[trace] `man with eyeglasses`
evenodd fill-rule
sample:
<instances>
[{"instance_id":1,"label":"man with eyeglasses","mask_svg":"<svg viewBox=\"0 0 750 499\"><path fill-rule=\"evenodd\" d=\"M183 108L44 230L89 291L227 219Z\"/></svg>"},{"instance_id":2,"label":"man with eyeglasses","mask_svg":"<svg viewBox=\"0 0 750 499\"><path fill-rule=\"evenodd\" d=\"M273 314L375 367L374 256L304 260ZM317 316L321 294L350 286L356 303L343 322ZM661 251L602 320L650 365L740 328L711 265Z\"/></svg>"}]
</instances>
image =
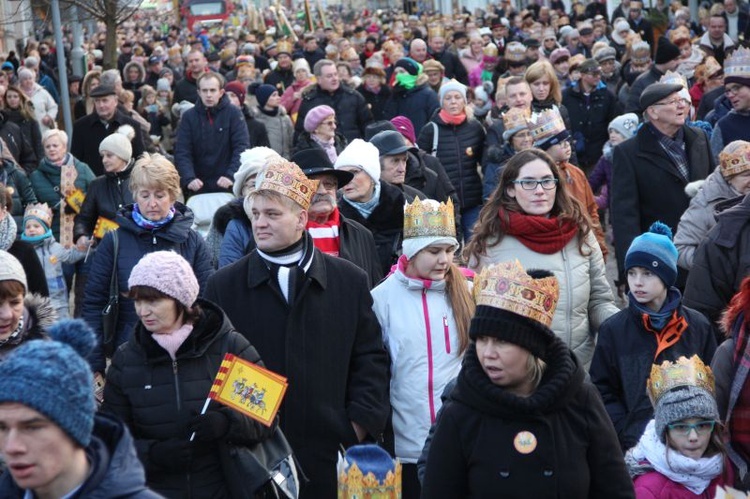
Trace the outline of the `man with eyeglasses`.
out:
<instances>
[{"instance_id":1,"label":"man with eyeglasses","mask_svg":"<svg viewBox=\"0 0 750 499\"><path fill-rule=\"evenodd\" d=\"M579 166L586 171L590 171L601 156L603 147L608 139L608 125L620 112L620 107L615 96L601 80L602 71L598 62L594 59L588 59L579 66L581 76L576 85L568 88L563 92L562 102L568 111L572 131L576 141L576 149Z\"/></svg>"},{"instance_id":2,"label":"man with eyeglasses","mask_svg":"<svg viewBox=\"0 0 750 499\"><path fill-rule=\"evenodd\" d=\"M630 87L627 100L625 107L625 112L631 112L641 115L645 110L639 104L639 99L646 88L656 82L668 71L675 71L680 63L681 53L679 48L665 37L661 37L658 42L654 63L652 67L637 77Z\"/></svg>"},{"instance_id":3,"label":"man with eyeglasses","mask_svg":"<svg viewBox=\"0 0 750 499\"><path fill-rule=\"evenodd\" d=\"M711 148L715 159L726 145L736 140L750 140L750 72L746 67L747 49L742 49L734 52L726 61L725 66L724 89L726 97L731 104L732 108L729 112L718 120L711 137Z\"/></svg>"},{"instance_id":4,"label":"man with eyeglasses","mask_svg":"<svg viewBox=\"0 0 750 499\"><path fill-rule=\"evenodd\" d=\"M338 123L338 131L344 135L348 141L363 137L366 125L372 121L372 115L362 94L347 86L341 84L335 62L328 59L322 59L315 64L313 71L318 83L307 88L303 94L295 126L295 134L294 141L296 145L300 134L304 131L304 123L305 117L310 110L321 105L327 105L335 110Z\"/></svg>"},{"instance_id":5,"label":"man with eyeglasses","mask_svg":"<svg viewBox=\"0 0 750 499\"><path fill-rule=\"evenodd\" d=\"M643 15L643 1L631 1L628 13L628 22L632 30L639 34L640 34L642 40L648 43L652 48L654 45L654 37L652 25Z\"/></svg>"},{"instance_id":6,"label":"man with eyeglasses","mask_svg":"<svg viewBox=\"0 0 750 499\"><path fill-rule=\"evenodd\" d=\"M655 83L646 88L640 98L640 105L644 110L644 124L633 137L616 146L613 155L613 174L610 193L612 226L618 264L620 292L624 292L626 281L624 259L630 245L635 238L648 230L652 223L661 221L675 231L682 215L689 205L690 199L683 189L690 182L705 179L708 174L714 170L715 164L706 135L702 130L685 125L691 105L680 93L683 89L682 84ZM676 285L681 290L684 286L686 273L680 269Z\"/></svg>"},{"instance_id":7,"label":"man with eyeglasses","mask_svg":"<svg viewBox=\"0 0 750 499\"><path fill-rule=\"evenodd\" d=\"M319 180L318 188L312 199L308 212L308 220L306 228L311 237L316 248L322 252L348 260L366 272L368 279L368 285L371 290L383 277L378 261L378 255L372 233L359 223L346 217L340 213L337 204L337 191L353 179L353 174L343 170L335 170L329 158L321 148L300 150L292 156L291 160L298 165L310 180Z\"/></svg>"}]
</instances>

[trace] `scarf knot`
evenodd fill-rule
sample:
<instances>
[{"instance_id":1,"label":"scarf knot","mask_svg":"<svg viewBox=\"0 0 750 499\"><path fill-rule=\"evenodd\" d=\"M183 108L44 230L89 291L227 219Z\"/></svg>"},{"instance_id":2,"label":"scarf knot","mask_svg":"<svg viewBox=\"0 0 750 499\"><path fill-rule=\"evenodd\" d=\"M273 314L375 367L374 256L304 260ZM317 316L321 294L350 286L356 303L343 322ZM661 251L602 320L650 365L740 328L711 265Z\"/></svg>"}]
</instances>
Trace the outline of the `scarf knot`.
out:
<instances>
[{"instance_id":1,"label":"scarf knot","mask_svg":"<svg viewBox=\"0 0 750 499\"><path fill-rule=\"evenodd\" d=\"M561 250L576 236L578 229L577 225L571 220L567 220L556 217L545 217L528 215L517 212L507 211L501 208L499 214L502 228L504 232L515 237L525 246L533 251L543 254L554 254Z\"/></svg>"}]
</instances>

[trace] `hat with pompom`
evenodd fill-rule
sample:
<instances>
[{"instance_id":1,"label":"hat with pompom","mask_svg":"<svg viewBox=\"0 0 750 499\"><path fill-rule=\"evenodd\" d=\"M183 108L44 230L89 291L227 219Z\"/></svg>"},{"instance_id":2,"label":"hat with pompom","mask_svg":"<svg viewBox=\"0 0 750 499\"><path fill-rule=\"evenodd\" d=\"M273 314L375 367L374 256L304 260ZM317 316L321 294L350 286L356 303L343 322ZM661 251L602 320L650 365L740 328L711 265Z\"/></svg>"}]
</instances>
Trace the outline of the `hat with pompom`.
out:
<instances>
[{"instance_id":1,"label":"hat with pompom","mask_svg":"<svg viewBox=\"0 0 750 499\"><path fill-rule=\"evenodd\" d=\"M650 226L649 231L635 238L629 248L625 258L625 270L635 267L641 267L649 270L655 274L668 286L674 285L677 277L677 266L678 252L673 242L673 235L671 229L666 225L657 221Z\"/></svg>"},{"instance_id":2,"label":"hat with pompom","mask_svg":"<svg viewBox=\"0 0 750 499\"><path fill-rule=\"evenodd\" d=\"M89 365L85 359L92 351L96 343L93 331L82 319L60 321L48 329L50 340L33 340L23 343L9 354L0 364L0 403L19 403L42 414L56 424L81 447L87 447L91 440L96 409L93 388L93 376Z\"/></svg>"},{"instance_id":3,"label":"hat with pompom","mask_svg":"<svg viewBox=\"0 0 750 499\"><path fill-rule=\"evenodd\" d=\"M122 125L113 133L106 137L100 142L98 150L100 154L104 151L112 153L116 156L124 161L129 162L132 158L133 151L131 142L135 135L135 131L131 125Z\"/></svg>"},{"instance_id":4,"label":"hat with pompom","mask_svg":"<svg viewBox=\"0 0 750 499\"><path fill-rule=\"evenodd\" d=\"M157 251L146 254L133 268L128 281L128 287L132 288L136 286L148 286L174 299L187 307L192 307L198 297L199 291L199 285L194 272L187 260L174 251Z\"/></svg>"}]
</instances>

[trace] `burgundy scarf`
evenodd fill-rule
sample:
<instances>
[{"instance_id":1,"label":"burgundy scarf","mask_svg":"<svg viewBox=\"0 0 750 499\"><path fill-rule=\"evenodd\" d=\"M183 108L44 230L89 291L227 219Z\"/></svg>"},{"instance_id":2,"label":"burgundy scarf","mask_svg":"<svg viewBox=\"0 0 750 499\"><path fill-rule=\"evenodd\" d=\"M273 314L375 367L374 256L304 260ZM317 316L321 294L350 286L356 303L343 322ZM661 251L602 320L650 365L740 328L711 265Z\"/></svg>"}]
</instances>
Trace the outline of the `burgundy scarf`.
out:
<instances>
[{"instance_id":1,"label":"burgundy scarf","mask_svg":"<svg viewBox=\"0 0 750 499\"><path fill-rule=\"evenodd\" d=\"M569 220L561 220L556 217L545 217L528 215L516 212L508 212L500 208L499 214L502 227L504 232L515 237L525 246L533 251L543 254L553 254L559 251L577 234L578 228L574 222Z\"/></svg>"}]
</instances>

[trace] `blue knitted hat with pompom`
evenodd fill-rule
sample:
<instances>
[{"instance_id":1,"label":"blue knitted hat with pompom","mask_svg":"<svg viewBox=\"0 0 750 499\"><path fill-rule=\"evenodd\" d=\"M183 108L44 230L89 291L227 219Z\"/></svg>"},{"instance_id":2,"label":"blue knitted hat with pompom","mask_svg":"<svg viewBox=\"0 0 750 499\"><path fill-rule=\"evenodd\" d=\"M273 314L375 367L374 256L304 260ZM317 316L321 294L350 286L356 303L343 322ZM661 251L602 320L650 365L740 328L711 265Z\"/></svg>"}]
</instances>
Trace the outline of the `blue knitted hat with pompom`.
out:
<instances>
[{"instance_id":1,"label":"blue knitted hat with pompom","mask_svg":"<svg viewBox=\"0 0 750 499\"><path fill-rule=\"evenodd\" d=\"M93 376L86 358L94 348L96 341L93 331L82 319L59 321L47 330L51 340L34 340L23 343L9 354L0 364L0 403L16 402L35 410L51 420L83 448L90 444L96 408L93 390Z\"/></svg>"},{"instance_id":2,"label":"blue knitted hat with pompom","mask_svg":"<svg viewBox=\"0 0 750 499\"><path fill-rule=\"evenodd\" d=\"M640 267L648 269L655 274L669 287L674 285L677 277L677 266L678 252L672 241L673 237L671 229L666 225L657 221L650 226L649 231L635 238L629 248L625 258L625 267L626 271L633 267Z\"/></svg>"}]
</instances>

